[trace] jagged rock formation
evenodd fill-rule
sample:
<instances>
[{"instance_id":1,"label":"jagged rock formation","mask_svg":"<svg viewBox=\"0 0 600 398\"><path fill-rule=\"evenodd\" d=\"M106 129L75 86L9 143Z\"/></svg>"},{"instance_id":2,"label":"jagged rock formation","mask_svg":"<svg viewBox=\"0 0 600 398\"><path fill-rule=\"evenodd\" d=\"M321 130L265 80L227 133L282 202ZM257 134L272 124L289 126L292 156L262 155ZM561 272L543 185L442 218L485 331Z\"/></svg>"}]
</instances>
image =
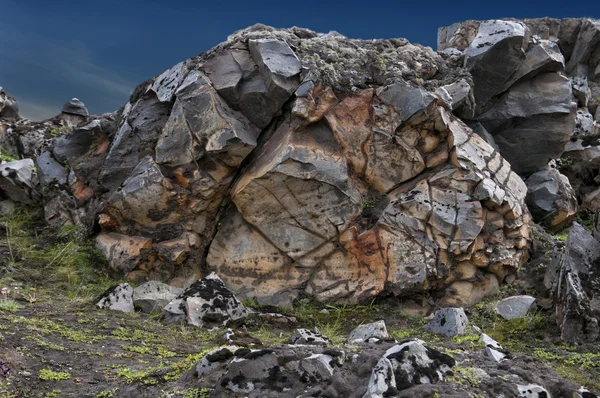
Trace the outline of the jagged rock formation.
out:
<instances>
[{"instance_id":1,"label":"jagged rock formation","mask_svg":"<svg viewBox=\"0 0 600 398\"><path fill-rule=\"evenodd\" d=\"M583 19L544 19L521 20L467 21L441 28L438 33L438 50L462 52L465 57L464 65L472 73L476 106L474 116L494 138L502 154L519 174L528 175L545 168L548 161L561 155L570 139L581 142L582 137L577 132L581 124L579 115L595 111L598 105L597 99L600 95L600 75L597 67L600 53L597 49L600 34L598 21ZM573 150L571 143L567 150Z\"/></svg>"},{"instance_id":2,"label":"jagged rock formation","mask_svg":"<svg viewBox=\"0 0 600 398\"><path fill-rule=\"evenodd\" d=\"M568 342L593 342L597 341L599 334L598 326L600 321L600 308L598 304L600 297L600 243L578 223L574 223L573 227L568 234L566 247L559 261L554 262L553 266L548 271L548 278L557 304L556 308L557 322L561 330L561 338Z\"/></svg>"},{"instance_id":3,"label":"jagged rock formation","mask_svg":"<svg viewBox=\"0 0 600 398\"><path fill-rule=\"evenodd\" d=\"M438 53L401 39L366 41L348 39L336 33L320 34L298 28L278 30L259 25L236 33L212 50L174 66L156 78L140 84L121 111L92 118L74 98L59 117L40 123L13 121L6 139L21 156L36 158L47 222L80 224L101 231L96 240L113 269L133 280L161 279L184 287L207 271L215 271L239 297L255 297L261 302L287 306L299 296L310 295L321 301L361 301L380 294L430 294L440 305L471 305L493 291L527 259L529 213L525 205L526 186L510 166L525 176L540 171L564 152L566 141L585 142L596 124L587 117L597 112L596 21L583 20L469 21L440 29ZM554 200L552 211L567 215L551 225L566 225L574 215L572 202Z\"/></svg>"}]
</instances>

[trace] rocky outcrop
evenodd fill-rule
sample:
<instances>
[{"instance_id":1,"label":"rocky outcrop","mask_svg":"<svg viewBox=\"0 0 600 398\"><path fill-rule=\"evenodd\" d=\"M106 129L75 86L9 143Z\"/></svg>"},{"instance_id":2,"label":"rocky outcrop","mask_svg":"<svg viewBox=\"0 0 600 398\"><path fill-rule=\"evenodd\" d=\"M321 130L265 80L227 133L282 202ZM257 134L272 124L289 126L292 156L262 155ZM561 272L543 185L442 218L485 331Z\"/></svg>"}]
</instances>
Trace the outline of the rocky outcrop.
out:
<instances>
[{"instance_id":1,"label":"rocky outcrop","mask_svg":"<svg viewBox=\"0 0 600 398\"><path fill-rule=\"evenodd\" d=\"M179 64L139 86L121 111L106 116L86 116L83 105L73 99L58 118L16 132L21 147L28 136L27 156L37 156L47 220L56 225L71 223L101 230L96 243L107 256L111 267L132 281L163 280L184 288L207 271L214 271L239 298L254 297L261 303L287 306L302 294L324 301L363 301L379 295L429 295L442 306L469 306L491 293L527 259L529 213L524 204L526 187L506 160L456 116L481 119L479 125L499 138L498 128L509 119L570 112L571 81L557 74L564 65L554 44L536 41L530 57L519 57L517 49L530 44L526 26L510 21L511 33L498 39L498 46L467 50L468 56L438 52L400 40L354 41L337 34L320 34L297 28L280 30L258 25L236 33L214 49ZM485 60L504 50L514 53L511 77L490 84L488 93L477 80L486 78ZM527 90L556 91L547 101L529 106L512 106L525 100ZM30 137L45 137L52 122L67 127L50 142Z\"/></svg>"},{"instance_id":2,"label":"rocky outcrop","mask_svg":"<svg viewBox=\"0 0 600 398\"><path fill-rule=\"evenodd\" d=\"M598 106L597 99L593 96L600 86L600 75L597 70L599 51L598 21L580 18L557 19L542 18L540 19L477 21L467 21L438 29L438 49L451 53L464 55L464 65L472 73L476 106L473 119L480 121L493 136L503 155L511 164L516 172L525 176L544 169L549 159L555 159L563 153L570 138L581 129L580 113L594 114Z\"/></svg>"}]
</instances>

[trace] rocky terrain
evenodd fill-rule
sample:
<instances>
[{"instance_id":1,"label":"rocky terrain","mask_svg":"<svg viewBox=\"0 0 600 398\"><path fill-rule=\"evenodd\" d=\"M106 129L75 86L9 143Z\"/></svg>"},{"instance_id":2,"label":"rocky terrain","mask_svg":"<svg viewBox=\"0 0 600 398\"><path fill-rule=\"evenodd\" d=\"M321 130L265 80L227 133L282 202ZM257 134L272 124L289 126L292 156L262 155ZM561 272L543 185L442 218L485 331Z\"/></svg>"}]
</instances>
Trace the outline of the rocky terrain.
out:
<instances>
[{"instance_id":1,"label":"rocky terrain","mask_svg":"<svg viewBox=\"0 0 600 398\"><path fill-rule=\"evenodd\" d=\"M82 101L72 98L57 117L37 123L20 117L16 100L0 89L1 194L0 299L0 393L5 396L292 397L595 397L600 391L600 354L598 324L600 317L600 223L595 215L600 197L600 21L582 18L544 19L467 21L438 29L438 51L402 40L353 40L336 33L320 34L302 28L278 29L257 25L235 33L212 50L180 63L138 86L122 109L109 114L91 116Z\"/></svg>"}]
</instances>

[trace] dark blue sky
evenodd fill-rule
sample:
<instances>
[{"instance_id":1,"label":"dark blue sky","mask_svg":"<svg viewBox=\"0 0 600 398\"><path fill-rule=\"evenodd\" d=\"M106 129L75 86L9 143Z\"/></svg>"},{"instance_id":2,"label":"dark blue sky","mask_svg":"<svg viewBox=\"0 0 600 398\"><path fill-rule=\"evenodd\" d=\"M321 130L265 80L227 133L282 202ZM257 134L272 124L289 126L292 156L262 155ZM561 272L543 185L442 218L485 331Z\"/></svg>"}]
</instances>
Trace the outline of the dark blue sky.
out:
<instances>
[{"instance_id":1,"label":"dark blue sky","mask_svg":"<svg viewBox=\"0 0 600 398\"><path fill-rule=\"evenodd\" d=\"M50 117L58 113L63 103L76 96L86 103L91 113L110 112L125 103L131 90L138 84L180 61L202 52L223 41L234 31L259 22L276 27L302 26L320 32L337 31L351 38L379 38L404 37L412 41L436 48L437 27L468 19L516 18L549 16L558 18L582 16L600 18L600 0L493 1L429 0L393 1L380 0L346 1L307 0L251 1L224 0L220 1L134 0L0 0L0 85L19 102L22 115L35 119Z\"/></svg>"}]
</instances>

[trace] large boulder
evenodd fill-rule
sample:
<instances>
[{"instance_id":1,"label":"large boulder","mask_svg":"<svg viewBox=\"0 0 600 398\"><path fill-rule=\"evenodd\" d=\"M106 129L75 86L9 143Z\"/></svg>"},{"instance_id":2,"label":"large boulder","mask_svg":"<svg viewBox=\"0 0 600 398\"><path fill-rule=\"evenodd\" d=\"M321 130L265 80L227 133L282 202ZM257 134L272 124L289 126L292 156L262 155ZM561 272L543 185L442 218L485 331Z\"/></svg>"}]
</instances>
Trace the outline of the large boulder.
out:
<instances>
[{"instance_id":1,"label":"large boulder","mask_svg":"<svg viewBox=\"0 0 600 398\"><path fill-rule=\"evenodd\" d=\"M344 299L357 302L387 291L398 295L416 291L426 292L434 288L448 287L444 303L470 305L493 290L486 287L465 295L476 274L487 273L477 279L489 280L492 287L518 267L527 244L527 212L523 204L526 187L498 154L477 135L441 108L423 102L421 111L403 116L394 112L401 104L400 95L391 96L387 87L378 91L368 90L344 100L326 114L328 123L314 123L304 127L300 119L284 123L252 159L232 190L234 207L229 210L210 248L207 263L242 297L252 296L265 303L289 303L302 290L322 301ZM454 259L459 257L470 272L451 274ZM496 239L489 239L493 234L506 236L496 248L486 252ZM384 115L398 118L391 126ZM371 123L370 114L383 115ZM246 272L250 266L255 274Z\"/></svg>"},{"instance_id":2,"label":"large boulder","mask_svg":"<svg viewBox=\"0 0 600 398\"><path fill-rule=\"evenodd\" d=\"M491 92L481 94L459 56L438 53L402 39L366 41L348 39L336 33L320 34L299 28L279 29L258 25L237 32L208 52L182 62L137 87L123 108L112 114L91 118L75 100L56 118L38 124L23 122L23 129L14 128L20 147L40 158L46 219L51 223L84 225L89 232L101 230L97 243L108 256L111 267L130 281L160 280L181 288L214 270L239 298L256 297L259 302L287 306L302 294L322 301L364 301L381 294L433 296L432 300L444 306L469 306L496 290L508 274L515 273L527 255L529 214L524 204L525 186L504 158L454 115L475 116L476 97L497 96L510 75ZM517 76L517 82L562 67L555 45L541 41ZM505 38L498 38L499 47L480 52L473 45L467 63L474 73L484 57L505 47ZM525 26L513 22L510 42L527 39ZM194 311L200 304L191 299L182 306Z\"/></svg>"}]
</instances>

